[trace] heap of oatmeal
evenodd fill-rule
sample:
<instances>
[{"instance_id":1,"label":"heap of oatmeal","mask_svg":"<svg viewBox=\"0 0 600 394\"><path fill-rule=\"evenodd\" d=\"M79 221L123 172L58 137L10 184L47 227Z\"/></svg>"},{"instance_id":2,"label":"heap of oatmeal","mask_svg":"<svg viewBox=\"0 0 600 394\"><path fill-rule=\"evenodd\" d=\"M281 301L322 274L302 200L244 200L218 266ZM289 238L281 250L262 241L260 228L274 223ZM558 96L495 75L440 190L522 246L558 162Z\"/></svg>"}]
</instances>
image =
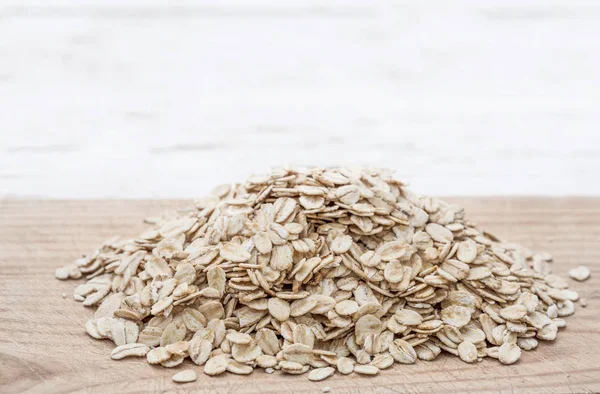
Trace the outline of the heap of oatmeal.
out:
<instances>
[{"instance_id":1,"label":"heap of oatmeal","mask_svg":"<svg viewBox=\"0 0 600 394\"><path fill-rule=\"evenodd\" d=\"M444 351L470 364L489 356L505 364L515 363L524 351L535 349L540 341L553 341L566 322L561 318L573 314L578 294L569 289L566 279L550 273L548 253L536 253L514 243L503 242L467 219L462 207L412 193L387 170L316 168L312 169L276 169L267 176L252 177L242 184L218 186L210 196L195 201L193 208L150 220L153 226L134 239L108 241L98 249L55 272L58 279L88 279L74 290L74 298L85 306L98 308L85 327L92 338L112 340L116 346L111 355L114 360L132 356L146 357L147 362L173 368L188 358L210 376L226 372L248 374L258 367L291 374L307 373L310 380L322 380L336 373L374 374L397 363L408 364L421 360L433 360ZM197 379L194 369L174 375L174 381L186 382Z\"/></svg>"}]
</instances>

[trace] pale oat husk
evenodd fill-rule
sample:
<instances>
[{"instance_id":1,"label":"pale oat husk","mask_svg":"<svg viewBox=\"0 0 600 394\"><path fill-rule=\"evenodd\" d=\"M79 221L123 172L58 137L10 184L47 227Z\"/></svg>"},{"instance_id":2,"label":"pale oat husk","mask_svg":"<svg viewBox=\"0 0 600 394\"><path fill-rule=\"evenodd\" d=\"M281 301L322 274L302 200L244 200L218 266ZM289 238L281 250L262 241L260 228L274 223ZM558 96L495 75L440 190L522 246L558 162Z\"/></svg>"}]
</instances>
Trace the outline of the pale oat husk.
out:
<instances>
[{"instance_id":1,"label":"pale oat husk","mask_svg":"<svg viewBox=\"0 0 600 394\"><path fill-rule=\"evenodd\" d=\"M225 373L250 374L257 367L289 374L308 374L309 380L320 381L337 372L374 375L396 363L411 364L421 360L435 360L442 351L471 363L488 356L508 365L518 361L522 351L534 350L540 341L554 341L567 316L573 315L578 295L564 278L551 272L552 256L499 240L467 219L462 207L412 193L387 170L285 168L250 178L246 183L217 186L210 196L196 200L193 206L147 220L153 227L132 239L106 241L100 248L55 271L57 279L88 279L74 290L74 299L98 310L85 324L86 332L95 339L109 339L117 345L110 357L146 356L146 362L174 368L188 357L209 375ZM172 376L177 383L196 380L195 371L187 370ZM587 280L589 269L579 266L568 273L574 280Z\"/></svg>"}]
</instances>

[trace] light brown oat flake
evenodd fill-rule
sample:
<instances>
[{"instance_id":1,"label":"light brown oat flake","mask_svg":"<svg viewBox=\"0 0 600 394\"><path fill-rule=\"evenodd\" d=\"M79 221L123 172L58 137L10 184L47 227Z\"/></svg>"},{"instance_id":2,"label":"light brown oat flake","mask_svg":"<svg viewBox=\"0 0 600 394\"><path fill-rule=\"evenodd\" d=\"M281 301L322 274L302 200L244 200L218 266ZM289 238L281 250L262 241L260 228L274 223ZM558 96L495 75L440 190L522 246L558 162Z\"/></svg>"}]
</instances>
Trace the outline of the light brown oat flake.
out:
<instances>
[{"instance_id":1,"label":"light brown oat flake","mask_svg":"<svg viewBox=\"0 0 600 394\"><path fill-rule=\"evenodd\" d=\"M207 375L213 376L221 374L226 371L229 363L227 356L221 355L209 359L204 366L204 373Z\"/></svg>"},{"instance_id":2,"label":"light brown oat flake","mask_svg":"<svg viewBox=\"0 0 600 394\"><path fill-rule=\"evenodd\" d=\"M148 363L151 364L159 364L167 360L171 357L171 355L165 348L161 347L157 347L148 351L146 355Z\"/></svg>"},{"instance_id":3,"label":"light brown oat flake","mask_svg":"<svg viewBox=\"0 0 600 394\"><path fill-rule=\"evenodd\" d=\"M463 361L468 363L472 363L476 361L478 356L476 346L472 343L468 341L462 341L458 346L458 352L459 356Z\"/></svg>"},{"instance_id":4,"label":"light brown oat flake","mask_svg":"<svg viewBox=\"0 0 600 394\"><path fill-rule=\"evenodd\" d=\"M172 378L173 381L179 383L187 383L192 382L197 380L197 375L195 371L191 370L184 370L175 374Z\"/></svg>"},{"instance_id":5,"label":"light brown oat flake","mask_svg":"<svg viewBox=\"0 0 600 394\"><path fill-rule=\"evenodd\" d=\"M379 369L377 367L370 365L356 365L354 369L354 372L364 375L375 375L379 373Z\"/></svg>"},{"instance_id":6,"label":"light brown oat flake","mask_svg":"<svg viewBox=\"0 0 600 394\"><path fill-rule=\"evenodd\" d=\"M240 375L247 375L253 372L253 370L252 366L245 364L243 364L235 360L229 360L226 369L229 372Z\"/></svg>"},{"instance_id":7,"label":"light brown oat flake","mask_svg":"<svg viewBox=\"0 0 600 394\"><path fill-rule=\"evenodd\" d=\"M396 339L389 345L389 349L390 353L394 359L398 362L402 364L411 364L415 362L417 357L416 353L412 345L406 341L402 339Z\"/></svg>"},{"instance_id":8,"label":"light brown oat flake","mask_svg":"<svg viewBox=\"0 0 600 394\"><path fill-rule=\"evenodd\" d=\"M133 343L125 344L117 347L112 350L111 355L112 360L119 360L128 357L141 357L145 356L150 351L149 347L143 344Z\"/></svg>"},{"instance_id":9,"label":"light brown oat flake","mask_svg":"<svg viewBox=\"0 0 600 394\"><path fill-rule=\"evenodd\" d=\"M503 364L511 364L515 363L519 359L521 355L521 351L520 347L516 344L510 343L506 343L499 347L498 356L499 361Z\"/></svg>"},{"instance_id":10,"label":"light brown oat flake","mask_svg":"<svg viewBox=\"0 0 600 394\"><path fill-rule=\"evenodd\" d=\"M339 357L337 361L336 365L338 372L339 372L344 375L348 375L354 371L354 365L355 363L350 358L346 357Z\"/></svg>"},{"instance_id":11,"label":"light brown oat flake","mask_svg":"<svg viewBox=\"0 0 600 394\"><path fill-rule=\"evenodd\" d=\"M335 373L335 369L331 367L326 367L322 368L317 368L311 371L308 375L308 379L312 381L321 381L326 379L331 376Z\"/></svg>"},{"instance_id":12,"label":"light brown oat flake","mask_svg":"<svg viewBox=\"0 0 600 394\"><path fill-rule=\"evenodd\" d=\"M569 270L569 276L574 279L578 281L583 281L587 280L590 276L590 271L588 267L584 266L579 266L579 267Z\"/></svg>"},{"instance_id":13,"label":"light brown oat flake","mask_svg":"<svg viewBox=\"0 0 600 394\"><path fill-rule=\"evenodd\" d=\"M342 254L347 252L350 248L352 245L352 237L351 237L347 235L340 235L333 240L331 244L331 249L334 253L338 254Z\"/></svg>"}]
</instances>

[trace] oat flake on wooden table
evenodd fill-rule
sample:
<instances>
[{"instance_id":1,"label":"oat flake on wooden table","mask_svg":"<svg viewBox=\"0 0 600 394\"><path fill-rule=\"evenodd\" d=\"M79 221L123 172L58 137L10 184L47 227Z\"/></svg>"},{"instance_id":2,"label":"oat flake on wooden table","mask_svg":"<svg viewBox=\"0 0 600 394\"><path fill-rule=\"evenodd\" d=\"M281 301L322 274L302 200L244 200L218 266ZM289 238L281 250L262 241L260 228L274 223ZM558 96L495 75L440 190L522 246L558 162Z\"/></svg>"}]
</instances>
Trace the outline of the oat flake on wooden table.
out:
<instances>
[{"instance_id":1,"label":"oat flake on wooden table","mask_svg":"<svg viewBox=\"0 0 600 394\"><path fill-rule=\"evenodd\" d=\"M178 366L188 357L210 376L224 373L247 374L257 367L293 374L309 373L310 380L324 380L334 373L373 375L394 363L411 364L418 359L431 361L444 351L471 363L489 356L509 365L517 361L523 351L535 349L540 341L552 341L566 324L563 318L572 314L579 294L569 289L566 279L551 273L552 257L546 253L536 253L516 244L502 241L468 220L462 207L410 192L390 171L346 168L310 169L286 168L272 171L269 175L252 177L242 184L216 186L212 194L177 212L146 220L152 226L134 239L106 241L100 248L55 271L57 279L88 279L74 290L74 299L97 309L85 326L90 337L111 340L115 343L114 359L136 356L167 368ZM193 373L180 373L173 378L179 382L193 381Z\"/></svg>"}]
</instances>

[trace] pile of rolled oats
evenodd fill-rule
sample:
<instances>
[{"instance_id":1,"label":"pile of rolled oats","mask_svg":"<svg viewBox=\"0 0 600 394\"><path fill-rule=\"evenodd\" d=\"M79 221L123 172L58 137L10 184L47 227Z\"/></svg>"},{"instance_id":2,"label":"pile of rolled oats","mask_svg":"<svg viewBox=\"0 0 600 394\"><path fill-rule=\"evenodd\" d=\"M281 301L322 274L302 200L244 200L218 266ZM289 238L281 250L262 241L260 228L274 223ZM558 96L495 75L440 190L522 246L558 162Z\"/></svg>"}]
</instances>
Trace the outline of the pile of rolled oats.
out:
<instances>
[{"instance_id":1,"label":"pile of rolled oats","mask_svg":"<svg viewBox=\"0 0 600 394\"><path fill-rule=\"evenodd\" d=\"M522 351L536 348L539 340L552 341L566 323L562 318L573 314L578 294L569 289L566 279L550 273L551 256L503 241L469 221L460 206L413 194L386 170L322 169L278 169L263 177L252 177L244 184L218 186L209 197L197 200L194 207L149 220L154 226L133 240L109 240L97 250L56 271L57 279L86 277L87 282L76 287L73 297L87 306L98 306L92 319L85 324L88 334L97 339L110 338L117 346L110 355L114 360L132 356L146 357L147 362L173 368L188 358L210 376L223 373L250 374L256 366L295 375L308 372L308 379L318 381L337 373L374 375L396 362L405 364L434 359L443 351L471 363L490 356L507 365L518 361ZM173 376L178 383L196 380L196 372L190 369ZM590 275L583 267L571 275L583 279Z\"/></svg>"}]
</instances>

